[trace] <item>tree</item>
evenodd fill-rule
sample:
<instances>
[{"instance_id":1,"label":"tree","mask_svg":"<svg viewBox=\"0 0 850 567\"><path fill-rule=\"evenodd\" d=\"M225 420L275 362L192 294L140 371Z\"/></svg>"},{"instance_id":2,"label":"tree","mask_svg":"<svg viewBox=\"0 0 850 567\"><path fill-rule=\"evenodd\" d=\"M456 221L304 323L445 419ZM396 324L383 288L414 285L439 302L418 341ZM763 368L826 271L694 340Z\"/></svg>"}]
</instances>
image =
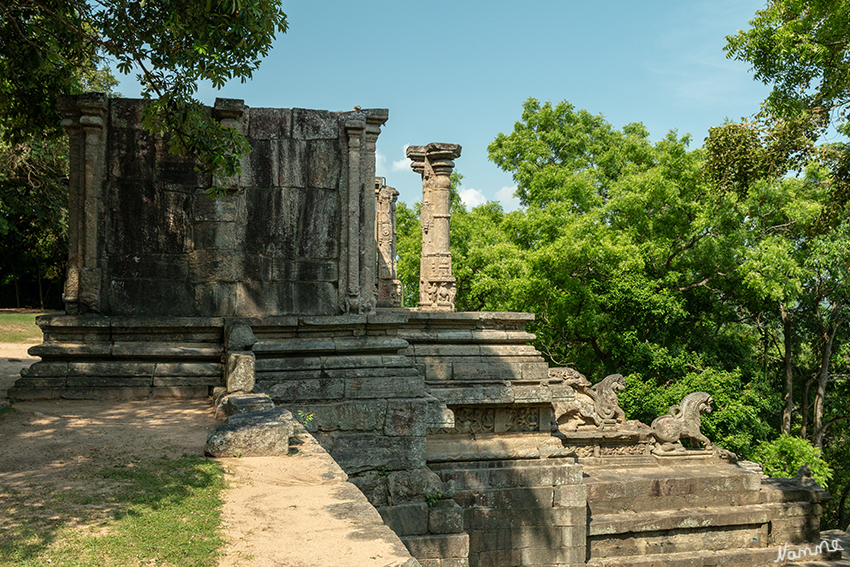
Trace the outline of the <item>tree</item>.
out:
<instances>
[{"instance_id":1,"label":"tree","mask_svg":"<svg viewBox=\"0 0 850 567\"><path fill-rule=\"evenodd\" d=\"M199 81L208 80L217 88L232 78L249 79L270 49L276 32L286 32L287 22L278 0L211 0L187 3L177 0L149 0L140 2L67 0L0 0L0 109L0 124L4 138L15 144L35 135L54 134L60 129L55 97L80 92L81 78L92 71L105 59L113 62L119 71L126 73L136 70L145 98L157 97L146 107L142 122L153 134L168 134L170 150L176 153L192 152L198 156L201 171L224 177L238 173L240 156L248 150L247 141L235 130L224 128L207 115L202 104L193 98Z\"/></svg>"},{"instance_id":2,"label":"tree","mask_svg":"<svg viewBox=\"0 0 850 567\"><path fill-rule=\"evenodd\" d=\"M831 112L838 123L844 122L850 95L850 2L843 0L771 0L764 9L757 11L749 29L727 37L728 57L746 61L752 64L756 79L774 87L767 101L768 108L781 118L798 118L804 116L814 119L821 127L829 121Z\"/></svg>"}]
</instances>

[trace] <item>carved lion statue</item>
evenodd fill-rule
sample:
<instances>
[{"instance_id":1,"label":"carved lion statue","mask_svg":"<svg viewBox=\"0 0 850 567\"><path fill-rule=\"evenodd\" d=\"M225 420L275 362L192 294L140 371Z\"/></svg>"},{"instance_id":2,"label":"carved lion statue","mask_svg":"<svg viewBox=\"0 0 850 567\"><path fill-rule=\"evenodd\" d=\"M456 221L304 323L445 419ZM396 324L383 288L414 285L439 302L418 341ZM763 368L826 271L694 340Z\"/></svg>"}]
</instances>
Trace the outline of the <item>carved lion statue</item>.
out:
<instances>
[{"instance_id":1,"label":"carved lion statue","mask_svg":"<svg viewBox=\"0 0 850 567\"><path fill-rule=\"evenodd\" d=\"M685 396L679 405L671 407L668 415L656 418L651 425L651 430L657 442L656 449L664 452L677 451L684 451L680 441L683 438L695 439L703 444L705 450L712 450L711 441L700 432L702 414L711 412L712 397L704 392L695 392Z\"/></svg>"},{"instance_id":2,"label":"carved lion statue","mask_svg":"<svg viewBox=\"0 0 850 567\"><path fill-rule=\"evenodd\" d=\"M572 368L566 367L564 368L550 368L548 372L550 378L559 379L572 388L575 394L574 400L563 402L553 402L553 409L559 429L566 431L576 431L579 427L590 426L597 426L601 424L596 411L595 393L592 389L592 385L584 375Z\"/></svg>"},{"instance_id":3,"label":"carved lion statue","mask_svg":"<svg viewBox=\"0 0 850 567\"><path fill-rule=\"evenodd\" d=\"M625 422L625 414L618 404L617 392L625 389L625 378L620 374L613 374L606 377L592 388L597 395L597 410L600 416L604 419L615 419L619 423Z\"/></svg>"},{"instance_id":4,"label":"carved lion statue","mask_svg":"<svg viewBox=\"0 0 850 567\"><path fill-rule=\"evenodd\" d=\"M608 420L613 420L621 424L625 421L625 414L618 404L617 392L625 388L625 381L622 375L618 374L609 375L597 384L593 386L583 374L571 368L553 368L549 370L549 377L560 379L574 390L575 397L574 401L553 403L555 415L559 429L566 431L575 431L580 428L597 427L601 426Z\"/></svg>"}]
</instances>

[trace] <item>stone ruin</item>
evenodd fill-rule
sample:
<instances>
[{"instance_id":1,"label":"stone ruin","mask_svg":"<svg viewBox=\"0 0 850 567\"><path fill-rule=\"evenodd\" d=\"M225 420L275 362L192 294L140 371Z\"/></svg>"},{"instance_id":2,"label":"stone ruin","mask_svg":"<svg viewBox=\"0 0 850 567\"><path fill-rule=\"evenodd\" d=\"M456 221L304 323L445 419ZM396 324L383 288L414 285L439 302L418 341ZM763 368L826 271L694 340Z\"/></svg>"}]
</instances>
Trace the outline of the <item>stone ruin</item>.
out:
<instances>
[{"instance_id":1,"label":"stone ruin","mask_svg":"<svg viewBox=\"0 0 850 567\"><path fill-rule=\"evenodd\" d=\"M39 317L45 340L29 352L43 359L27 369L9 392L10 399L59 398L212 397L225 426L211 436L207 451L222 455L233 442L265 454L286 452L294 414L369 499L423 567L760 565L774 562L777 546L817 541L824 491L811 482L765 479L753 465L735 464L734 456L715 450L700 431L700 415L712 407L709 393L694 393L650 425L626 421L616 395L625 386L621 375L608 376L595 385L574 369L549 368L524 327L535 315L524 313L455 312L449 240L449 176L461 150L459 145L434 143L407 149L423 185L420 302L416 308L402 308L395 261L395 190L375 175L375 144L389 111L380 109L333 112L315 110L250 108L237 100L217 100L210 114L246 135L252 148L238 178L214 180L196 173L192 159L169 155L166 140L149 135L138 123L144 102L91 94L65 98L61 107L71 146L70 251L64 313ZM214 182L228 191L215 201L205 194ZM695 448L684 448L682 438L696 439Z\"/></svg>"}]
</instances>

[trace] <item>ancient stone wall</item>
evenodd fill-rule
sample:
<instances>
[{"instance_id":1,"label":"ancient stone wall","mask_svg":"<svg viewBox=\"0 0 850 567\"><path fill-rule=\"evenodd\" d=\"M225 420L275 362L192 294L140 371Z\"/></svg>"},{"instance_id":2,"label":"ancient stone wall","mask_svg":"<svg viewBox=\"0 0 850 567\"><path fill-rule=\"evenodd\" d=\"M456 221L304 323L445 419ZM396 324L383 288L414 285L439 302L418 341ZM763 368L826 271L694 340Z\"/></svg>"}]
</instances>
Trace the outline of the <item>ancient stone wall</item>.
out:
<instances>
[{"instance_id":1,"label":"ancient stone wall","mask_svg":"<svg viewBox=\"0 0 850 567\"><path fill-rule=\"evenodd\" d=\"M299 109L248 108L240 101L219 99L210 112L225 124L243 131L253 150L242 161L243 173L236 179L215 180L229 189L223 197L213 200L206 195L214 180L195 172L193 159L174 156L167 151L167 139L151 136L139 123L145 101L91 94L65 98L62 110L71 144L70 256L65 298L68 314L94 312L106 315L157 316L219 316L330 315L371 310L376 304L375 192L375 142L388 113L385 109L339 112Z\"/></svg>"}]
</instances>

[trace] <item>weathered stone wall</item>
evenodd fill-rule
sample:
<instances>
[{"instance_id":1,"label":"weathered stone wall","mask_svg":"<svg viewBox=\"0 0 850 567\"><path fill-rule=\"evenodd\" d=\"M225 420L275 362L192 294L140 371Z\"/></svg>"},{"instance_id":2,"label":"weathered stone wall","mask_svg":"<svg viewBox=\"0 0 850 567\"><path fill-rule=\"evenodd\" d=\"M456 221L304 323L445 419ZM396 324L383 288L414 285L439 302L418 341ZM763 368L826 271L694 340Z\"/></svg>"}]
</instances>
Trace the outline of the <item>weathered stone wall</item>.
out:
<instances>
[{"instance_id":1,"label":"weathered stone wall","mask_svg":"<svg viewBox=\"0 0 850 567\"><path fill-rule=\"evenodd\" d=\"M314 110L248 108L240 101L218 99L212 115L246 134L253 150L242 161L243 173L236 179L215 180L229 191L214 201L205 194L214 181L195 172L193 159L170 155L165 138L151 136L140 124L144 100L108 99L101 95L82 95L65 99L62 110L71 140L71 250L65 298L69 314L95 312L107 315L152 316L218 316L329 315L370 310L376 305L374 229L375 225L374 164L375 140L388 115L386 110L335 112Z\"/></svg>"}]
</instances>

